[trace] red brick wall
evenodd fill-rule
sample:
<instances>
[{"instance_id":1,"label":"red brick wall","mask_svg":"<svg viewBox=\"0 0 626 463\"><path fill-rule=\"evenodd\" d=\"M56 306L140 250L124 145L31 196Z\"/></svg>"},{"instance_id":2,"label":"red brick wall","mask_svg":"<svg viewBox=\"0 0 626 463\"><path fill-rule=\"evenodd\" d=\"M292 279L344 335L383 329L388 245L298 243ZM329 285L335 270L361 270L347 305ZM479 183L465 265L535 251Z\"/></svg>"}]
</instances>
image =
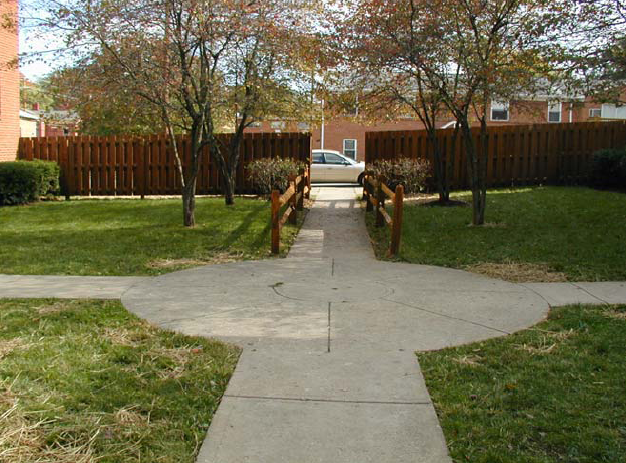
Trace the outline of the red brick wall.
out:
<instances>
[{"instance_id":1,"label":"red brick wall","mask_svg":"<svg viewBox=\"0 0 626 463\"><path fill-rule=\"evenodd\" d=\"M408 119L371 124L356 122L347 118L339 118L325 122L324 148L337 151L343 153L343 139L357 139L357 160L362 162L365 158L365 131L420 130L425 128L420 121ZM488 125L514 125L540 123L548 123L548 103L544 101L511 101L509 105L509 121L491 121L488 114ZM598 108L602 105L594 103L589 98L584 102L575 103L571 106L572 122L584 122L589 120L589 108ZM312 127L311 149L321 149L321 127ZM271 121L263 121L259 127L252 127L245 130L248 132L273 132L277 130L271 126ZM563 102L561 109L561 123L570 122L570 103ZM297 123L287 121L281 131L286 132L299 131ZM442 127L453 119L442 119L437 122L437 127Z\"/></svg>"},{"instance_id":2,"label":"red brick wall","mask_svg":"<svg viewBox=\"0 0 626 463\"><path fill-rule=\"evenodd\" d=\"M15 65L14 61L17 57L18 51L18 38L16 30L8 30L0 25L0 161L15 160L20 133L19 120L19 71ZM6 14L17 15L17 0L5 0L0 2L0 18L4 18Z\"/></svg>"}]
</instances>

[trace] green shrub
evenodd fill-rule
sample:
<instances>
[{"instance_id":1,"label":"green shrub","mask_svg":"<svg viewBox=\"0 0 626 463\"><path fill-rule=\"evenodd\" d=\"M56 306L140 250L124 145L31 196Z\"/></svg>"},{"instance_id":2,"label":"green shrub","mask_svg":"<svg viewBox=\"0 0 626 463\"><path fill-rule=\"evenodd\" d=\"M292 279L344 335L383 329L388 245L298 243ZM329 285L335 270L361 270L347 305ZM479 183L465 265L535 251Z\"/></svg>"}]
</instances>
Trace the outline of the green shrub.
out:
<instances>
[{"instance_id":1,"label":"green shrub","mask_svg":"<svg viewBox=\"0 0 626 463\"><path fill-rule=\"evenodd\" d=\"M304 163L290 159L270 158L264 158L250 162L246 167L248 177L259 194L269 195L272 190L276 189L283 193L288 187L288 179L290 175L297 175L300 169L306 166Z\"/></svg>"},{"instance_id":2,"label":"green shrub","mask_svg":"<svg viewBox=\"0 0 626 463\"><path fill-rule=\"evenodd\" d=\"M0 163L0 206L5 205L11 205L24 204L38 200L41 196L54 195L59 193L59 181L60 169L57 163L48 161L34 160L36 161L20 161Z\"/></svg>"},{"instance_id":3,"label":"green shrub","mask_svg":"<svg viewBox=\"0 0 626 463\"><path fill-rule=\"evenodd\" d=\"M591 181L594 186L601 188L626 188L626 149L604 149L595 152L592 156L591 167Z\"/></svg>"},{"instance_id":4,"label":"green shrub","mask_svg":"<svg viewBox=\"0 0 626 463\"><path fill-rule=\"evenodd\" d=\"M393 190L400 184L404 186L406 194L418 193L425 185L426 180L430 173L431 169L430 164L427 160L404 158L400 158L392 160L385 160L375 161L369 170L376 175L382 175L386 178L385 183Z\"/></svg>"}]
</instances>

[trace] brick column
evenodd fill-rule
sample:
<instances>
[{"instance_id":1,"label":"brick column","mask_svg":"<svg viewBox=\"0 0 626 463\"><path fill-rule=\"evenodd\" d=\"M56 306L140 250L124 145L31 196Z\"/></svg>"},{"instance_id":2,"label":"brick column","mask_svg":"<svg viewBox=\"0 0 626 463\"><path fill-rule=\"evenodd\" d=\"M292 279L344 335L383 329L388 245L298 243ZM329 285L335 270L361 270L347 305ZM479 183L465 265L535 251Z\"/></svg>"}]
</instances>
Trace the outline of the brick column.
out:
<instances>
[{"instance_id":1,"label":"brick column","mask_svg":"<svg viewBox=\"0 0 626 463\"><path fill-rule=\"evenodd\" d=\"M0 161L10 161L16 158L18 143L20 135L19 116L20 103L19 98L20 74L15 61L18 54L17 16L18 4L17 0L5 0L0 2L0 18L4 18L6 14L14 15L16 24L15 29L11 30L0 26Z\"/></svg>"}]
</instances>

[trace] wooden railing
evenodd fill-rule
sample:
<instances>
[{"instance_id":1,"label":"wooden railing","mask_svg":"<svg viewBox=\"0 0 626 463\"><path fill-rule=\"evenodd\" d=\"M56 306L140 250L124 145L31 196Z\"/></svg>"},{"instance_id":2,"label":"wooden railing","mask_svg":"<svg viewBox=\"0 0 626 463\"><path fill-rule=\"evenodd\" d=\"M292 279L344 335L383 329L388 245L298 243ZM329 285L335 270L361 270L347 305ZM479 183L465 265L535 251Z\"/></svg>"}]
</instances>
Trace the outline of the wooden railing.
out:
<instances>
[{"instance_id":1,"label":"wooden railing","mask_svg":"<svg viewBox=\"0 0 626 463\"><path fill-rule=\"evenodd\" d=\"M385 183L385 179L382 175L377 177L367 172L364 178L363 200L366 200L366 211L376 210L376 226L381 227L385 225L389 226L391 235L388 253L390 257L396 256L399 252L402 228L403 212L404 188L402 185L397 185L394 193ZM393 216L390 216L385 209L385 202L388 198L393 204Z\"/></svg>"},{"instance_id":2,"label":"wooden railing","mask_svg":"<svg viewBox=\"0 0 626 463\"><path fill-rule=\"evenodd\" d=\"M310 198L311 183L310 180L310 169L301 168L298 176L292 175L289 179L289 186L282 196L278 190L273 190L271 196L271 250L273 254L279 254L280 250L280 234L282 226L288 221L295 225L297 222L297 213L304 210L304 199ZM282 216L280 216L281 211L286 204L287 206Z\"/></svg>"}]
</instances>

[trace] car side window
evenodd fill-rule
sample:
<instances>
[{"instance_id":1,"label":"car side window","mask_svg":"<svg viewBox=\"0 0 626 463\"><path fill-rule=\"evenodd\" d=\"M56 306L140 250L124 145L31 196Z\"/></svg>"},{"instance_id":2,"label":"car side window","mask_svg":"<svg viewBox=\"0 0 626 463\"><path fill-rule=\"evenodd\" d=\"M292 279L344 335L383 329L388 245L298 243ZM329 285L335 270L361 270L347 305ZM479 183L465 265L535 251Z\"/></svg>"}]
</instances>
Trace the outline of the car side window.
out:
<instances>
[{"instance_id":1,"label":"car side window","mask_svg":"<svg viewBox=\"0 0 626 463\"><path fill-rule=\"evenodd\" d=\"M335 154L329 153L325 153L325 158L326 164L337 164L341 165L346 163L345 159Z\"/></svg>"},{"instance_id":2,"label":"car side window","mask_svg":"<svg viewBox=\"0 0 626 463\"><path fill-rule=\"evenodd\" d=\"M313 153L312 162L314 164L323 164L324 162L324 157L322 153Z\"/></svg>"}]
</instances>

